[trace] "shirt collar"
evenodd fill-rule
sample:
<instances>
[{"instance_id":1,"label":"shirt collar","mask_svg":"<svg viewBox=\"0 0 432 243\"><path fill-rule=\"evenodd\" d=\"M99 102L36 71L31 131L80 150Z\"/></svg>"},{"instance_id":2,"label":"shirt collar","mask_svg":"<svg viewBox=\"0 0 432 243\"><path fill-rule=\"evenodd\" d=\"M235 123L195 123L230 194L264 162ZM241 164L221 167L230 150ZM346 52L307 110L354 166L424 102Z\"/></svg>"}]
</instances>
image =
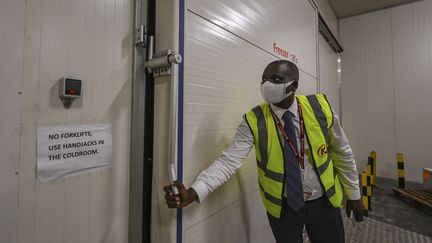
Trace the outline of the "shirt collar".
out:
<instances>
[{"instance_id":1,"label":"shirt collar","mask_svg":"<svg viewBox=\"0 0 432 243\"><path fill-rule=\"evenodd\" d=\"M292 104L288 109L284 109L276 106L274 104L270 104L271 108L278 116L278 117L282 117L282 116L285 112L286 111L290 111L294 117L297 117L298 115L298 111L297 100L295 97L294 100Z\"/></svg>"}]
</instances>

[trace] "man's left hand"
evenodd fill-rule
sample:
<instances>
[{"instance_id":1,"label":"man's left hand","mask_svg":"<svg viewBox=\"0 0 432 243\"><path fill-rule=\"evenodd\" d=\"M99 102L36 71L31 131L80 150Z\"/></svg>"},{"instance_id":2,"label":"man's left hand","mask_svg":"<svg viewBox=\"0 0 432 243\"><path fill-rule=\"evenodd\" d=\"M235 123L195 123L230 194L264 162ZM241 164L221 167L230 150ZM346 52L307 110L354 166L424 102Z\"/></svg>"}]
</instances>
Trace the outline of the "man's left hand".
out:
<instances>
[{"instance_id":1,"label":"man's left hand","mask_svg":"<svg viewBox=\"0 0 432 243\"><path fill-rule=\"evenodd\" d=\"M353 211L355 221L359 222L363 221L364 214L364 210L365 210L363 205L362 200L347 200L346 207L346 212L348 219L351 215L351 211Z\"/></svg>"}]
</instances>

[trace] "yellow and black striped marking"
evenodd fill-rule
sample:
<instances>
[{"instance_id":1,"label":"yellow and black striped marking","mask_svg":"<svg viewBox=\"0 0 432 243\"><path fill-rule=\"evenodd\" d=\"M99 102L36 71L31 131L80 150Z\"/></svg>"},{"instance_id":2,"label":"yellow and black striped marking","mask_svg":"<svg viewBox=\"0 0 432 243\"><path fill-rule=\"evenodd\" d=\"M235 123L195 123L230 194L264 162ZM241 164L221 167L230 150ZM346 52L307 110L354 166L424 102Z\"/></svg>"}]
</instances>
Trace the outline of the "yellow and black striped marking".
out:
<instances>
[{"instance_id":1,"label":"yellow and black striped marking","mask_svg":"<svg viewBox=\"0 0 432 243\"><path fill-rule=\"evenodd\" d=\"M372 168L372 185L375 186L376 186L377 182L376 176L377 178L377 172L376 168L377 164L377 155L376 151L371 151L370 153L370 157L371 157L373 161Z\"/></svg>"},{"instance_id":2,"label":"yellow and black striped marking","mask_svg":"<svg viewBox=\"0 0 432 243\"><path fill-rule=\"evenodd\" d=\"M401 188L405 188L405 184L404 167L404 157L403 153L397 153L397 158L398 176L398 187Z\"/></svg>"},{"instance_id":3,"label":"yellow and black striped marking","mask_svg":"<svg viewBox=\"0 0 432 243\"><path fill-rule=\"evenodd\" d=\"M371 211L372 209L371 205L372 189L372 164L368 163L366 173L366 180L368 203L368 210Z\"/></svg>"},{"instance_id":4,"label":"yellow and black striped marking","mask_svg":"<svg viewBox=\"0 0 432 243\"><path fill-rule=\"evenodd\" d=\"M368 216L368 211L370 207L370 200L368 196L367 178L367 176L366 172L362 172L361 182L362 186L362 200L364 207L365 211L365 215Z\"/></svg>"},{"instance_id":5,"label":"yellow and black striped marking","mask_svg":"<svg viewBox=\"0 0 432 243\"><path fill-rule=\"evenodd\" d=\"M374 167L374 161L373 157L368 157L367 172L368 177L370 177L371 183L370 182L371 186L372 186L374 182L374 176L375 172Z\"/></svg>"}]
</instances>

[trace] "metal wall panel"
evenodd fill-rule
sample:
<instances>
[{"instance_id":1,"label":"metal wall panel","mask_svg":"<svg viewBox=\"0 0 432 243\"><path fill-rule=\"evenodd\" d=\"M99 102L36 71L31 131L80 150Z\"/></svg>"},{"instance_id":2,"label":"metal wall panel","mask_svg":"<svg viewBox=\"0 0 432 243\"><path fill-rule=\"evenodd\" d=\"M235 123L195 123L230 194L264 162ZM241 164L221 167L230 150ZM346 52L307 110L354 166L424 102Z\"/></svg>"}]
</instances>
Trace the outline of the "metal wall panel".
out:
<instances>
[{"instance_id":1,"label":"metal wall panel","mask_svg":"<svg viewBox=\"0 0 432 243\"><path fill-rule=\"evenodd\" d=\"M432 1L421 1L415 3L393 8L391 12L393 43L395 104L396 112L396 150L405 154L406 165L405 166L405 176L407 180L413 181L422 182L422 168L427 167L432 167L432 142L430 138L432 137L432 129L430 129L432 122L432 112L431 114L432 97Z\"/></svg>"},{"instance_id":2,"label":"metal wall panel","mask_svg":"<svg viewBox=\"0 0 432 243\"><path fill-rule=\"evenodd\" d=\"M183 179L186 186L190 185L201 171L209 166L231 142L235 131L244 113L262 101L259 87L262 71L268 63L280 57L272 51L273 41L290 51L295 50L300 62L300 82L299 93L306 94L316 93L317 87L316 69L317 61L317 30L315 9L306 1L291 1L289 4L281 1L200 1L190 0L186 2L185 22L184 87ZM199 204L192 204L183 210L183 242L274 242L258 191L254 150L252 150L241 169L224 185ZM152 233L152 242L176 242L176 211L167 208L162 187L169 182L166 163L167 157L170 83L169 78L160 77L155 80L155 112L154 177ZM157 1L156 20L156 50L171 48L178 51L177 1Z\"/></svg>"},{"instance_id":3,"label":"metal wall panel","mask_svg":"<svg viewBox=\"0 0 432 243\"><path fill-rule=\"evenodd\" d=\"M184 148L185 157L184 164L184 176L186 184L191 184L199 172L211 164L231 142L236 129L242 118L242 114L261 102L261 96L259 87L262 71L267 63L276 58L227 32L195 14L187 12L187 37L185 53L186 69L185 83ZM222 209L235 202L244 201L240 205L249 203L243 200L245 196L252 193L257 194L256 166L253 151L236 175L216 192L209 195L206 200L185 210L185 237L188 237L190 227L216 213L223 213ZM249 211L242 210L238 217L243 218L248 215L255 216ZM214 230L223 233L221 226L213 225ZM245 235L246 231L239 231L239 235Z\"/></svg>"},{"instance_id":4,"label":"metal wall panel","mask_svg":"<svg viewBox=\"0 0 432 243\"><path fill-rule=\"evenodd\" d=\"M221 242L228 243L238 243L240 242L251 243L274 242L271 230L268 224L266 213L261 201L261 199L258 191L247 194L240 200L235 201L216 213L206 218L202 221L190 227L185 233L185 238L184 242L194 242L217 243Z\"/></svg>"},{"instance_id":5,"label":"metal wall panel","mask_svg":"<svg viewBox=\"0 0 432 243\"><path fill-rule=\"evenodd\" d=\"M236 128L240 122L244 113L262 101L259 87L261 74L266 64L279 58L272 50L273 41L285 49L295 50L300 62L300 93L315 93L317 88L316 71L316 39L315 10L307 1L296 1L289 7L289 11L281 11L281 7L285 7L286 3L282 1L259 3L255 1L243 1L234 3L230 1L186 1L185 45L184 66L185 64L184 106L183 161L184 182L187 187L194 181L199 172L211 164L231 142ZM253 149L241 169L224 185L199 204L193 204L183 210L183 242L221 242L220 236L224 235L223 242L263 242L274 241L270 230L258 191ZM166 166L168 137L169 79L162 77L155 80L155 132L154 157L155 161L153 210L152 229L152 242L174 242L176 238L176 211L167 209L162 188L169 180ZM159 51L169 47L177 50L177 5L169 1L158 1L156 13L156 46ZM213 14L218 14L219 19L230 25L215 21Z\"/></svg>"},{"instance_id":6,"label":"metal wall panel","mask_svg":"<svg viewBox=\"0 0 432 243\"><path fill-rule=\"evenodd\" d=\"M337 70L338 65L337 61L338 55L334 51L327 43L321 35L319 38L319 60L320 68L319 66L320 74L320 92L326 94L327 98L330 103L334 113L340 116L340 87Z\"/></svg>"},{"instance_id":7,"label":"metal wall panel","mask_svg":"<svg viewBox=\"0 0 432 243\"><path fill-rule=\"evenodd\" d=\"M200 172L211 164L231 142L243 114L262 101L259 87L262 72L266 65L277 58L265 45L269 44L275 30L282 27L278 23L289 23L291 14L273 13L272 18L267 18L263 23L273 24L272 28L264 31L265 27L251 22L258 21L262 13L254 8L276 6L268 3L244 2L238 5L230 3L227 9L228 4L221 1L189 1L186 14L185 67L184 161L184 182L189 186ZM239 171L224 185L199 204L195 204L185 209L183 226L185 230L184 235L185 242L255 242L274 241L271 233L258 191L254 150L252 151ZM299 93L316 93L316 78L301 70ZM285 34L276 33L281 40L289 39L290 33L298 33L297 38L307 38L303 33L314 33L315 27L312 22L302 33L288 24L286 26ZM226 25L216 21L208 21L214 16L209 13L231 16L231 21L241 19L242 26ZM314 9L308 4L308 10L296 14L314 21ZM300 63L300 67L316 66L316 53L309 53L307 65ZM310 43L309 51L316 50L316 42L308 39L305 43ZM293 3L292 11L301 11L295 7L303 3ZM293 43L281 41L281 45L289 46ZM293 49L302 47L292 45ZM247 32L243 27L248 28Z\"/></svg>"},{"instance_id":8,"label":"metal wall panel","mask_svg":"<svg viewBox=\"0 0 432 243\"><path fill-rule=\"evenodd\" d=\"M342 112L344 129L356 156L356 161L360 172L365 169L369 152L373 150L377 151L379 156L377 167L378 175L385 177L394 177L396 171L388 168L395 167L395 131L393 85L393 78L390 10L385 10L351 18L343 19L340 23L341 40L345 50L342 56Z\"/></svg>"},{"instance_id":9,"label":"metal wall panel","mask_svg":"<svg viewBox=\"0 0 432 243\"><path fill-rule=\"evenodd\" d=\"M23 81L21 153L20 162L19 220L18 242L127 242L128 223L129 163L132 51L132 11L133 5L131 0L74 0L35 0L26 2L26 27L24 49L24 77ZM36 128L42 126L95 123L112 123L114 147L112 169L76 176L49 183L41 183L36 180ZM74 102L71 110L65 110L58 97L58 80L67 74L83 80L83 97Z\"/></svg>"},{"instance_id":10,"label":"metal wall panel","mask_svg":"<svg viewBox=\"0 0 432 243\"><path fill-rule=\"evenodd\" d=\"M270 53L274 53L273 47L273 43L277 43L278 46L297 56L299 68L313 76L316 77L316 44L317 36L315 24L315 11L308 1L286 1L268 0L264 1L246 0L237 1L217 0L210 1L188 0L187 8L199 14L199 15L246 40L250 41Z\"/></svg>"},{"instance_id":11,"label":"metal wall panel","mask_svg":"<svg viewBox=\"0 0 432 243\"><path fill-rule=\"evenodd\" d=\"M432 123L432 116L429 111L431 102L430 95L432 91L431 79L432 75L432 30L432 1L421 1L355 17L341 20L341 35L345 50L342 61L342 95L344 124L356 154L363 160L359 161L363 169L370 150L376 150L378 154L378 176L396 178L396 163L395 152L405 152L405 176L407 180L421 182L422 178L422 168L431 166L432 153L430 149L432 145L429 138L432 134L431 130L426 128Z\"/></svg>"},{"instance_id":12,"label":"metal wall panel","mask_svg":"<svg viewBox=\"0 0 432 243\"><path fill-rule=\"evenodd\" d=\"M23 50L25 21L25 1L8 0L1 2L0 15L0 111L1 112L0 119L0 242L17 242L18 194L18 178L19 158L20 124L21 98L20 94L23 75Z\"/></svg>"}]
</instances>

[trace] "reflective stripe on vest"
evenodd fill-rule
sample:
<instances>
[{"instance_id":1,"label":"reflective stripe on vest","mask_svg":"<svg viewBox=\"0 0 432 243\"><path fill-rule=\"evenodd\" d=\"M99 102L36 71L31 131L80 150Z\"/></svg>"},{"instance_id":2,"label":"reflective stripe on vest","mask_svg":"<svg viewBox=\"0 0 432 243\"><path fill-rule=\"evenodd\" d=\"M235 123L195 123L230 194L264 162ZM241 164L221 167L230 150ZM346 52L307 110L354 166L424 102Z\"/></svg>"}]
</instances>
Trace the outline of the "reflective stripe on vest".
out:
<instances>
[{"instance_id":1,"label":"reflective stripe on vest","mask_svg":"<svg viewBox=\"0 0 432 243\"><path fill-rule=\"evenodd\" d=\"M274 217L279 218L282 210L282 202L284 186L284 158L281 140L271 113L270 105L265 102L245 114L245 118L254 136L254 141L258 170L258 177L260 189L260 193L266 210ZM342 190L338 178L333 170L333 165L331 157L331 152L328 147L330 138L329 132L333 122L333 116L332 111L324 95L318 94L309 96L296 96L302 107L306 133L314 162L326 194L330 201L334 207L340 207L342 200Z\"/></svg>"},{"instance_id":2,"label":"reflective stripe on vest","mask_svg":"<svg viewBox=\"0 0 432 243\"><path fill-rule=\"evenodd\" d=\"M338 178L334 170L331 153L331 151L328 147L330 143L330 129L333 124L333 114L330 106L324 94L316 94L318 95L302 96L297 96L298 100L302 106L305 123L305 127L309 142L312 156L320 178L321 183L324 187L325 193L334 207L340 207L343 196L342 189Z\"/></svg>"}]
</instances>

